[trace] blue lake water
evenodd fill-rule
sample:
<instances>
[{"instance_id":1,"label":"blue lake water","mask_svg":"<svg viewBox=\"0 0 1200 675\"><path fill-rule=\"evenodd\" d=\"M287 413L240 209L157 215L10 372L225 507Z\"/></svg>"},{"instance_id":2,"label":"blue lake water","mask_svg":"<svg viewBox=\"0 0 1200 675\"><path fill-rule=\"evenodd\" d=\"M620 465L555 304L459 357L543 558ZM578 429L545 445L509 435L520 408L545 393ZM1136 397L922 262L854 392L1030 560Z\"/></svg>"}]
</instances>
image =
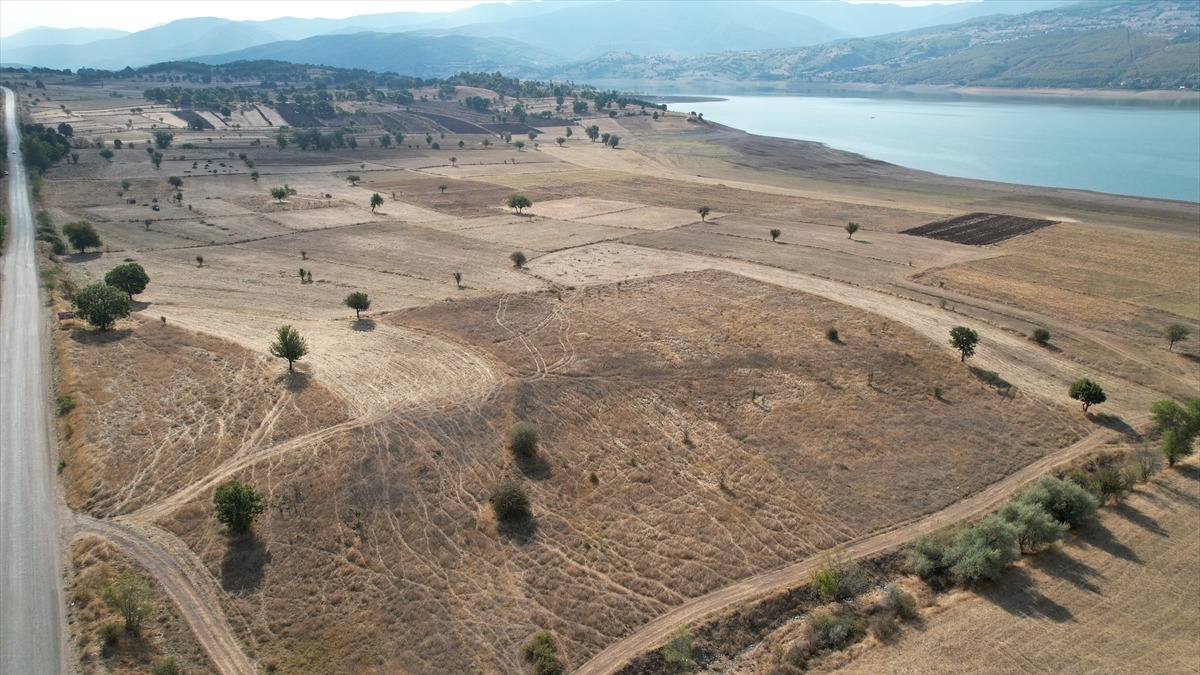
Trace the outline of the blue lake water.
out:
<instances>
[{"instance_id":1,"label":"blue lake water","mask_svg":"<svg viewBox=\"0 0 1200 675\"><path fill-rule=\"evenodd\" d=\"M706 119L760 135L809 140L903 166L959 177L1200 202L1200 110L1195 107L1129 106L1099 103L932 100L798 96L728 96L725 101L676 103L667 106L674 111L703 113Z\"/></svg>"}]
</instances>

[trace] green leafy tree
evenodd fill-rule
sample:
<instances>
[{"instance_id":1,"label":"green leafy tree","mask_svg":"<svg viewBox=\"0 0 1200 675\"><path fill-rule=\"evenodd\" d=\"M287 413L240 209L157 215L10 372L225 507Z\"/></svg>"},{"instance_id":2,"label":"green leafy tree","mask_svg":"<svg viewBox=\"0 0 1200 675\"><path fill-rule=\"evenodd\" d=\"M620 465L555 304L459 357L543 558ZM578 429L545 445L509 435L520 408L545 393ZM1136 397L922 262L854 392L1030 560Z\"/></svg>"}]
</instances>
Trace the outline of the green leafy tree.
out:
<instances>
[{"instance_id":1,"label":"green leafy tree","mask_svg":"<svg viewBox=\"0 0 1200 675\"><path fill-rule=\"evenodd\" d=\"M620 137L616 134L610 134L606 143L610 148L615 149L618 145L620 141Z\"/></svg>"},{"instance_id":2,"label":"green leafy tree","mask_svg":"<svg viewBox=\"0 0 1200 675\"><path fill-rule=\"evenodd\" d=\"M522 151L525 146L525 145L524 141L518 140L514 142L514 146L519 150L517 151Z\"/></svg>"},{"instance_id":3,"label":"green leafy tree","mask_svg":"<svg viewBox=\"0 0 1200 675\"><path fill-rule=\"evenodd\" d=\"M356 174L352 174L347 176L347 180L349 181L352 186L356 186L360 179L360 176Z\"/></svg>"},{"instance_id":4,"label":"green leafy tree","mask_svg":"<svg viewBox=\"0 0 1200 675\"><path fill-rule=\"evenodd\" d=\"M979 335L973 330L964 326L956 326L951 329L950 334L950 343L956 350L960 352L960 362L965 362L965 359L975 354L976 347L979 341Z\"/></svg>"},{"instance_id":5,"label":"green leafy tree","mask_svg":"<svg viewBox=\"0 0 1200 675\"><path fill-rule=\"evenodd\" d=\"M370 202L371 210L375 211L377 207L381 206L384 202L383 197L379 193L375 193L370 197Z\"/></svg>"},{"instance_id":6,"label":"green leafy tree","mask_svg":"<svg viewBox=\"0 0 1200 675\"><path fill-rule=\"evenodd\" d=\"M532 206L532 202L526 196L519 194L511 194L508 198L506 203L509 208L514 208L519 215L524 208L528 208Z\"/></svg>"},{"instance_id":7,"label":"green leafy tree","mask_svg":"<svg viewBox=\"0 0 1200 675\"><path fill-rule=\"evenodd\" d=\"M1161 433L1159 444L1159 450L1164 456L1169 466L1173 466L1179 460L1192 454L1195 440L1200 433L1200 397L1187 399L1183 406L1171 400L1156 401L1151 407L1151 414Z\"/></svg>"},{"instance_id":8,"label":"green leafy tree","mask_svg":"<svg viewBox=\"0 0 1200 675\"><path fill-rule=\"evenodd\" d=\"M1050 341L1051 337L1050 331L1042 326L1034 329L1031 335L1032 339L1040 345L1045 345Z\"/></svg>"},{"instance_id":9,"label":"green leafy tree","mask_svg":"<svg viewBox=\"0 0 1200 675\"><path fill-rule=\"evenodd\" d=\"M1086 413L1091 406L1106 402L1106 394L1099 384L1087 378L1080 378L1070 385L1068 393L1071 398L1081 402L1083 410Z\"/></svg>"},{"instance_id":10,"label":"green leafy tree","mask_svg":"<svg viewBox=\"0 0 1200 675\"><path fill-rule=\"evenodd\" d=\"M251 171L249 175L251 176L252 181L257 182L260 176L259 172L255 170L256 171Z\"/></svg>"},{"instance_id":11,"label":"green leafy tree","mask_svg":"<svg viewBox=\"0 0 1200 675\"><path fill-rule=\"evenodd\" d=\"M356 311L356 319L361 319L360 312L368 310L371 303L366 293L356 291L347 295L343 304Z\"/></svg>"},{"instance_id":12,"label":"green leafy tree","mask_svg":"<svg viewBox=\"0 0 1200 675\"><path fill-rule=\"evenodd\" d=\"M520 251L517 251L510 254L510 259L513 263L515 268L521 268L526 264L527 259L524 253Z\"/></svg>"},{"instance_id":13,"label":"green leafy tree","mask_svg":"<svg viewBox=\"0 0 1200 675\"><path fill-rule=\"evenodd\" d=\"M107 161L111 161L114 155L112 151L106 148L99 151L99 155Z\"/></svg>"},{"instance_id":14,"label":"green leafy tree","mask_svg":"<svg viewBox=\"0 0 1200 675\"><path fill-rule=\"evenodd\" d=\"M505 522L509 522L521 520L529 516L530 501L527 493L520 483L512 479L504 479L492 489L488 499L498 520Z\"/></svg>"},{"instance_id":15,"label":"green leafy tree","mask_svg":"<svg viewBox=\"0 0 1200 675\"><path fill-rule=\"evenodd\" d=\"M289 371L292 371L294 362L299 360L309 352L306 341L296 330L289 325L283 325L277 329L276 341L269 346L269 352L274 356L286 359L288 363Z\"/></svg>"},{"instance_id":16,"label":"green leafy tree","mask_svg":"<svg viewBox=\"0 0 1200 675\"><path fill-rule=\"evenodd\" d=\"M65 224L62 229L64 234L70 242L72 246L82 253L89 247L96 248L102 245L99 235L94 226L84 220Z\"/></svg>"},{"instance_id":17,"label":"green leafy tree","mask_svg":"<svg viewBox=\"0 0 1200 675\"><path fill-rule=\"evenodd\" d=\"M215 489L213 498L214 512L217 521L226 526L228 533L232 535L239 535L248 531L257 517L264 512L266 506L258 492L251 485L232 479L220 485Z\"/></svg>"},{"instance_id":18,"label":"green leafy tree","mask_svg":"<svg viewBox=\"0 0 1200 675\"><path fill-rule=\"evenodd\" d=\"M559 147L562 147L565 143L567 139L563 136L559 136L555 138L555 141Z\"/></svg>"},{"instance_id":19,"label":"green leafy tree","mask_svg":"<svg viewBox=\"0 0 1200 675\"><path fill-rule=\"evenodd\" d=\"M909 568L921 578L928 579L939 577L947 572L948 564L945 557L947 542L947 538L944 533L930 535L919 535L906 550L906 562Z\"/></svg>"},{"instance_id":20,"label":"green leafy tree","mask_svg":"<svg viewBox=\"0 0 1200 675\"><path fill-rule=\"evenodd\" d=\"M457 166L457 159L459 159L455 156L452 156L448 159L452 162L452 166ZM461 145L462 141L460 141Z\"/></svg>"},{"instance_id":21,"label":"green leafy tree","mask_svg":"<svg viewBox=\"0 0 1200 675\"><path fill-rule=\"evenodd\" d=\"M594 142L599 138L601 133L598 125L592 125L585 128L585 132L589 139Z\"/></svg>"},{"instance_id":22,"label":"green leafy tree","mask_svg":"<svg viewBox=\"0 0 1200 675\"><path fill-rule=\"evenodd\" d=\"M203 267L204 261L204 257L201 255L196 255L195 258L198 267Z\"/></svg>"},{"instance_id":23,"label":"green leafy tree","mask_svg":"<svg viewBox=\"0 0 1200 675\"><path fill-rule=\"evenodd\" d=\"M445 192L448 187L448 185L443 183L437 186L440 192L440 193L444 194Z\"/></svg>"},{"instance_id":24,"label":"green leafy tree","mask_svg":"<svg viewBox=\"0 0 1200 675\"><path fill-rule=\"evenodd\" d=\"M481 141L481 145L483 145L486 149L490 148L493 144L491 140L486 138Z\"/></svg>"},{"instance_id":25,"label":"green leafy tree","mask_svg":"<svg viewBox=\"0 0 1200 675\"><path fill-rule=\"evenodd\" d=\"M149 617L154 608L151 598L150 585L139 575L127 571L118 575L103 586L100 590L100 597L106 606L121 615L124 620L126 631L134 635L138 634L142 621Z\"/></svg>"},{"instance_id":26,"label":"green leafy tree","mask_svg":"<svg viewBox=\"0 0 1200 675\"><path fill-rule=\"evenodd\" d=\"M702 223L711 212L711 208L707 205L703 205L697 208L697 213L702 217Z\"/></svg>"},{"instance_id":27,"label":"green leafy tree","mask_svg":"<svg viewBox=\"0 0 1200 675\"><path fill-rule=\"evenodd\" d=\"M1019 494L1015 501L1036 504L1057 521L1073 528L1078 526L1094 513L1098 507L1098 502L1087 490L1073 482L1047 476L1043 477Z\"/></svg>"},{"instance_id":28,"label":"green leafy tree","mask_svg":"<svg viewBox=\"0 0 1200 675\"><path fill-rule=\"evenodd\" d=\"M392 137L389 133L385 133L380 136L379 142L381 146L386 149L391 147L392 143Z\"/></svg>"},{"instance_id":29,"label":"green leafy tree","mask_svg":"<svg viewBox=\"0 0 1200 675\"><path fill-rule=\"evenodd\" d=\"M181 188L183 184L182 178L178 176L170 176L167 181L171 186L177 189Z\"/></svg>"},{"instance_id":30,"label":"green leafy tree","mask_svg":"<svg viewBox=\"0 0 1200 675\"><path fill-rule=\"evenodd\" d=\"M461 288L461 284L462 276L461 272L455 271L452 275L455 281L457 287Z\"/></svg>"},{"instance_id":31,"label":"green leafy tree","mask_svg":"<svg viewBox=\"0 0 1200 675\"><path fill-rule=\"evenodd\" d=\"M126 263L115 267L106 274L104 278L105 283L126 292L131 302L134 295L142 293L149 282L149 278L142 266L137 263Z\"/></svg>"},{"instance_id":32,"label":"green leafy tree","mask_svg":"<svg viewBox=\"0 0 1200 675\"><path fill-rule=\"evenodd\" d=\"M1173 345L1177 342L1185 340L1190 336L1190 329L1184 325L1179 323L1175 323L1168 326L1164 331L1164 336L1168 341L1168 345L1169 351L1173 351Z\"/></svg>"},{"instance_id":33,"label":"green leafy tree","mask_svg":"<svg viewBox=\"0 0 1200 675\"><path fill-rule=\"evenodd\" d=\"M162 153L158 152L154 152L151 156L152 162L157 170L160 167L163 157Z\"/></svg>"},{"instance_id":34,"label":"green leafy tree","mask_svg":"<svg viewBox=\"0 0 1200 675\"><path fill-rule=\"evenodd\" d=\"M857 222L850 222L846 225L845 229L848 233L849 237L847 237L852 239L853 235L861 228Z\"/></svg>"},{"instance_id":35,"label":"green leafy tree","mask_svg":"<svg viewBox=\"0 0 1200 675\"><path fill-rule=\"evenodd\" d=\"M1018 545L1022 551L1031 552L1059 540L1068 528L1066 524L1058 522L1039 504L1026 501L1013 500L1005 503L997 511L998 516L1016 528Z\"/></svg>"},{"instance_id":36,"label":"green leafy tree","mask_svg":"<svg viewBox=\"0 0 1200 675\"><path fill-rule=\"evenodd\" d=\"M154 138L155 146L160 149L164 149L168 148L173 140L174 136L171 132L160 130L154 133Z\"/></svg>"},{"instance_id":37,"label":"green leafy tree","mask_svg":"<svg viewBox=\"0 0 1200 675\"><path fill-rule=\"evenodd\" d=\"M108 330L118 319L128 316L131 310L129 296L120 289L101 282L97 282L86 286L76 291L72 298L76 314L101 331Z\"/></svg>"},{"instance_id":38,"label":"green leafy tree","mask_svg":"<svg viewBox=\"0 0 1200 675\"><path fill-rule=\"evenodd\" d=\"M773 242L777 240L781 234L781 230L777 228L773 228L769 232Z\"/></svg>"},{"instance_id":39,"label":"green leafy tree","mask_svg":"<svg viewBox=\"0 0 1200 675\"><path fill-rule=\"evenodd\" d=\"M465 141L460 139L457 143L457 146L462 150L465 146Z\"/></svg>"},{"instance_id":40,"label":"green leafy tree","mask_svg":"<svg viewBox=\"0 0 1200 675\"><path fill-rule=\"evenodd\" d=\"M548 630L540 630L531 637L523 646L525 660L531 664L534 675L562 675L565 671L557 656L554 638Z\"/></svg>"},{"instance_id":41,"label":"green leafy tree","mask_svg":"<svg viewBox=\"0 0 1200 675\"><path fill-rule=\"evenodd\" d=\"M289 194L289 190L285 187L274 187L269 190L271 196L281 203Z\"/></svg>"}]
</instances>

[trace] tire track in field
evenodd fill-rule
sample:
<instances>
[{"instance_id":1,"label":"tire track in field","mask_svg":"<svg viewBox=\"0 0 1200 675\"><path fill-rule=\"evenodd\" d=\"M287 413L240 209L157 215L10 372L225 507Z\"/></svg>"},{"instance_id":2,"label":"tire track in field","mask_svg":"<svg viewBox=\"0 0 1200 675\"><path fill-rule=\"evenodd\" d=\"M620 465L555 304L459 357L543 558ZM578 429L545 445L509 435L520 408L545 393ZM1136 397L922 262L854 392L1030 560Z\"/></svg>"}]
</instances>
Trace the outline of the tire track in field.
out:
<instances>
[{"instance_id":1,"label":"tire track in field","mask_svg":"<svg viewBox=\"0 0 1200 675\"><path fill-rule=\"evenodd\" d=\"M617 672L629 661L664 644L674 630L681 625L695 625L714 614L736 603L745 602L806 583L829 550L788 566L748 578L687 602L649 622L633 633L607 647L574 671L574 675L605 675ZM1093 451L1118 435L1119 431L1106 428L1095 431L1082 439L1023 468L973 495L918 520L896 526L836 549L851 559L858 559L881 553L909 542L917 536L989 511L1022 487L1056 465ZM1151 418L1148 414L1139 414L1126 421L1131 427L1142 426Z\"/></svg>"}]
</instances>

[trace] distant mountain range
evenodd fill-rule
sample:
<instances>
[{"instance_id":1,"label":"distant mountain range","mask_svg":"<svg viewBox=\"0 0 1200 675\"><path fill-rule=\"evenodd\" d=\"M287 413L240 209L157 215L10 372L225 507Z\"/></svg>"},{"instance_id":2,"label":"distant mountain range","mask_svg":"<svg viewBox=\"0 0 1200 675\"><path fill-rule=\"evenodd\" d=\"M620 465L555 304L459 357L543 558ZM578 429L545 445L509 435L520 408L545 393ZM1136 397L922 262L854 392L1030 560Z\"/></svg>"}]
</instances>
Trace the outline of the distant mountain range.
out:
<instances>
[{"instance_id":1,"label":"distant mountain range","mask_svg":"<svg viewBox=\"0 0 1200 675\"><path fill-rule=\"evenodd\" d=\"M918 7L851 4L835 0L813 1L612 2L600 1L490 3L451 13L391 13L334 20L285 18L253 22L209 18L181 20L132 34L34 29L0 40L0 65L33 65L55 68L87 67L113 70L181 59L213 64L266 59L441 78L463 71L500 71L510 76L598 83L648 81L815 82L1075 87L1200 88L1200 6L1195 0L998 0Z\"/></svg>"},{"instance_id":2,"label":"distant mountain range","mask_svg":"<svg viewBox=\"0 0 1200 675\"><path fill-rule=\"evenodd\" d=\"M760 50L817 44L842 38L869 36L960 21L991 14L1010 14L1065 5L1067 0L989 0L946 6L905 7L857 5L834 0L808 2L725 0L700 1L662 0L627 2L570 0L561 2L523 2L484 4L453 12L432 13L400 12L335 19L282 18L263 21L234 21L212 18L182 19L134 33L96 29L33 29L0 39L0 65L35 66L62 69L92 68L113 70L226 53L275 42L301 40L321 35L344 35L368 32L432 31L478 37L500 37L521 41L554 55L559 63L596 57L611 50L645 55L689 55L737 50ZM402 71L403 62L392 67ZM99 31L87 38L89 30Z\"/></svg>"}]
</instances>

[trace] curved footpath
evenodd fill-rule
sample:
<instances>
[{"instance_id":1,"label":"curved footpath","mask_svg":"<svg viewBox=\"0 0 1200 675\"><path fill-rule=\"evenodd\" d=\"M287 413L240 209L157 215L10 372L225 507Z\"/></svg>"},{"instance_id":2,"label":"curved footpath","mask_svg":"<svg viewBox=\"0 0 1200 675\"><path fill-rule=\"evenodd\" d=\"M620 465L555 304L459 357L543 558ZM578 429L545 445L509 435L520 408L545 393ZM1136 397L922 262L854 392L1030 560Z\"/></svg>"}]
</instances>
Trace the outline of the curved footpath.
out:
<instances>
[{"instance_id":1,"label":"curved footpath","mask_svg":"<svg viewBox=\"0 0 1200 675\"><path fill-rule=\"evenodd\" d=\"M14 92L3 87L5 136L8 140L7 170L10 241L3 259L3 285L0 294L0 673L30 675L72 672L67 666L55 484L51 458L44 334L45 315L39 292L38 268L34 248L34 227L26 175L21 161Z\"/></svg>"},{"instance_id":2,"label":"curved footpath","mask_svg":"<svg viewBox=\"0 0 1200 675\"><path fill-rule=\"evenodd\" d=\"M782 568L757 575L692 600L649 622L632 634L609 646L574 671L574 675L606 675L617 672L631 660L664 644L674 630L681 625L694 625L732 605L764 597L772 593L808 583L812 573L822 561L820 554ZM875 555L904 544L921 534L932 532L945 525L973 517L993 509L1028 482L1042 475L1052 467L1098 448L1118 435L1117 431L1105 428L1096 431L1077 442L1025 467L971 496L923 518L848 544L841 548L848 558L858 559ZM1126 421L1133 427L1142 426L1149 420L1149 414L1141 414Z\"/></svg>"}]
</instances>

